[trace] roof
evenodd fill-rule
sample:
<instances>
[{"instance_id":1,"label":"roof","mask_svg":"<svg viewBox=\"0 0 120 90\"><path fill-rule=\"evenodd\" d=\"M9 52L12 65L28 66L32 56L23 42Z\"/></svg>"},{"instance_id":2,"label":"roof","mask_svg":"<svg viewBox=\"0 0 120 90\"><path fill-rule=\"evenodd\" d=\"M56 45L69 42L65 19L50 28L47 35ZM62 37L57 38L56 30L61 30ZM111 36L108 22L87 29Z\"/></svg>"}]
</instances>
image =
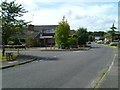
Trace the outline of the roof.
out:
<instances>
[{"instance_id":1,"label":"roof","mask_svg":"<svg viewBox=\"0 0 120 90\"><path fill-rule=\"evenodd\" d=\"M35 31L39 31L40 33L41 30L48 29L54 29L59 25L28 25L28 27L31 26L30 29Z\"/></svg>"},{"instance_id":2,"label":"roof","mask_svg":"<svg viewBox=\"0 0 120 90\"><path fill-rule=\"evenodd\" d=\"M120 31L116 31L115 34L120 34Z\"/></svg>"},{"instance_id":3,"label":"roof","mask_svg":"<svg viewBox=\"0 0 120 90\"><path fill-rule=\"evenodd\" d=\"M35 38L36 37L38 37L36 36L40 34L40 32L33 32L29 31L31 32L27 32L27 35L29 35Z\"/></svg>"},{"instance_id":4,"label":"roof","mask_svg":"<svg viewBox=\"0 0 120 90\"><path fill-rule=\"evenodd\" d=\"M35 25L34 27L34 31L40 31L46 29L54 29L59 25Z\"/></svg>"},{"instance_id":5,"label":"roof","mask_svg":"<svg viewBox=\"0 0 120 90\"><path fill-rule=\"evenodd\" d=\"M33 25L36 27L57 27L59 25Z\"/></svg>"}]
</instances>

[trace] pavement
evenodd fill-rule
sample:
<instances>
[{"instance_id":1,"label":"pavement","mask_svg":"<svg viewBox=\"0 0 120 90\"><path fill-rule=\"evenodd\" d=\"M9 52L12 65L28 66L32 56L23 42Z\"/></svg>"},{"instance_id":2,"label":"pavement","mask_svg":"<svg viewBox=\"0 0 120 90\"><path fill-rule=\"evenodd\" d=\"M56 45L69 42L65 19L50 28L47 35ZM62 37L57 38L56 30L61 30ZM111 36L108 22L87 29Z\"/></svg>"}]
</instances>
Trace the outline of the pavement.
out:
<instances>
[{"instance_id":1,"label":"pavement","mask_svg":"<svg viewBox=\"0 0 120 90\"><path fill-rule=\"evenodd\" d=\"M0 66L0 69L4 69L12 67L19 65L20 65L32 62L32 61L36 60L36 57L24 55L22 55L18 56L15 60L3 61L2 62L2 66Z\"/></svg>"},{"instance_id":2,"label":"pavement","mask_svg":"<svg viewBox=\"0 0 120 90\"><path fill-rule=\"evenodd\" d=\"M118 64L120 63L118 63L119 61L117 60L120 60L120 56L118 55L120 51L120 48L116 53L116 55L112 63L111 62L111 67L110 65L108 70L102 78L97 87L98 88L113 88L119 90L120 90L120 88L118 84L119 82L118 78L120 75L118 73L119 68L120 68Z\"/></svg>"}]
</instances>

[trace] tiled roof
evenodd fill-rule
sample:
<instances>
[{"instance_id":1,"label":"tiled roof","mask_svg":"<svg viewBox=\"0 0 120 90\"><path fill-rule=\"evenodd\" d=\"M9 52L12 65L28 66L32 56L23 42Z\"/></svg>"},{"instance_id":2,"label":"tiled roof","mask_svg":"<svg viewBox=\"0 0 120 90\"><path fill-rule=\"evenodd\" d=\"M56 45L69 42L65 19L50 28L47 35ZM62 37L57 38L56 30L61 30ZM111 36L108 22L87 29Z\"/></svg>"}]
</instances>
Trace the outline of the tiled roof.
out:
<instances>
[{"instance_id":1,"label":"tiled roof","mask_svg":"<svg viewBox=\"0 0 120 90\"><path fill-rule=\"evenodd\" d=\"M58 25L35 25L34 27L34 31L40 31L46 29L56 28Z\"/></svg>"}]
</instances>

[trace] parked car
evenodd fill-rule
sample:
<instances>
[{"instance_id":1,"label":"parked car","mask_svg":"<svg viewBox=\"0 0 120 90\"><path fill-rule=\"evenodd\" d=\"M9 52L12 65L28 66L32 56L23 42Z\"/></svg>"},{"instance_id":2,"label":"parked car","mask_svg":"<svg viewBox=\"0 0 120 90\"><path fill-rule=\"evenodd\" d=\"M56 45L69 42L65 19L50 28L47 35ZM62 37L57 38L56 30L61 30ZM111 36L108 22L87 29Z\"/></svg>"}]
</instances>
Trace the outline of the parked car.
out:
<instances>
[{"instance_id":1,"label":"parked car","mask_svg":"<svg viewBox=\"0 0 120 90\"><path fill-rule=\"evenodd\" d=\"M91 42L89 42L91 41L87 42L86 46L89 47L91 47Z\"/></svg>"},{"instance_id":2,"label":"parked car","mask_svg":"<svg viewBox=\"0 0 120 90\"><path fill-rule=\"evenodd\" d=\"M106 44L110 44L110 42L109 41L105 41L102 43Z\"/></svg>"},{"instance_id":3,"label":"parked car","mask_svg":"<svg viewBox=\"0 0 120 90\"><path fill-rule=\"evenodd\" d=\"M90 40L88 43L89 44L91 44Z\"/></svg>"},{"instance_id":4,"label":"parked car","mask_svg":"<svg viewBox=\"0 0 120 90\"><path fill-rule=\"evenodd\" d=\"M110 46L115 46L120 45L120 41L114 41L110 43Z\"/></svg>"}]
</instances>

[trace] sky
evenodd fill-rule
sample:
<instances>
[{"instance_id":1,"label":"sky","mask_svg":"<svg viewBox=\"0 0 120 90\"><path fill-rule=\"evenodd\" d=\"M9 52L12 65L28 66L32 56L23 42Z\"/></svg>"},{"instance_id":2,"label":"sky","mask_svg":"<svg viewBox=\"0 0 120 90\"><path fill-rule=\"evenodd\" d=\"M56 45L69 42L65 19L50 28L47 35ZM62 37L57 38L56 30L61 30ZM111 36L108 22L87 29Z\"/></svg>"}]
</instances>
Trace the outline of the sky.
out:
<instances>
[{"instance_id":1,"label":"sky","mask_svg":"<svg viewBox=\"0 0 120 90\"><path fill-rule=\"evenodd\" d=\"M115 26L118 27L118 0L92 0L94 1L88 0L52 0L16 0L17 3L22 5L28 12L29 13L23 14L25 15L21 18L24 19L27 21L32 21L31 24L36 25L57 25L62 19L64 15L69 24L71 29L75 29L75 30L79 28L79 27L83 27L88 29L88 31L108 31L110 27L111 27L114 22L115 24ZM11 1L13 0L9 0L7 1Z\"/></svg>"}]
</instances>

